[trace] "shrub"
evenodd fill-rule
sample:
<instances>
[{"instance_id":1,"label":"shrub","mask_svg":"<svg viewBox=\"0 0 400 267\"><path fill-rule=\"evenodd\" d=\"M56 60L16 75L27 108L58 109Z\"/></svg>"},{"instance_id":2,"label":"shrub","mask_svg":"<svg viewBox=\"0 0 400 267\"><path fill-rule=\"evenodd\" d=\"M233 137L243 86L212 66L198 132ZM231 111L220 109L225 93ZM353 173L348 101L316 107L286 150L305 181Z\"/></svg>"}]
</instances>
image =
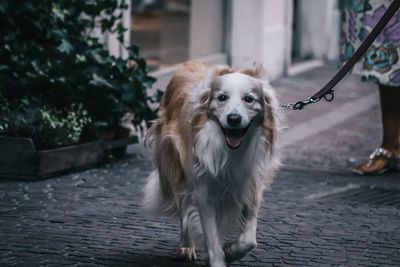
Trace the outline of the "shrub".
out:
<instances>
[{"instance_id":1,"label":"shrub","mask_svg":"<svg viewBox=\"0 0 400 267\"><path fill-rule=\"evenodd\" d=\"M37 145L42 148L71 144L81 141L83 136L94 138L93 125L117 126L122 115L131 111L134 115L134 125L155 118L155 113L148 105L157 100L147 95L146 90L155 80L149 77L145 60L139 56L139 48L133 45L125 46L128 52L128 59L117 58L111 55L99 39L92 35L94 28L100 28L102 33L107 32L116 33L122 45L125 30L120 20L123 11L127 8L126 2L119 0L51 0L31 1L0 0L0 64L0 130L2 135L32 137Z\"/></svg>"}]
</instances>

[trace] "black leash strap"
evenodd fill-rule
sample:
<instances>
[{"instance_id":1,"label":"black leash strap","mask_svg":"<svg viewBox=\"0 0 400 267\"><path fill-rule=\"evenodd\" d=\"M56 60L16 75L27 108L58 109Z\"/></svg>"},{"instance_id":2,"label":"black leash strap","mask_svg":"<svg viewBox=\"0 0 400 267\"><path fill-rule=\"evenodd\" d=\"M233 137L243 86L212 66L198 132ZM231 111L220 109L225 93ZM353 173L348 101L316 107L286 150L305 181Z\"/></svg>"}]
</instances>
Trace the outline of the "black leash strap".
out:
<instances>
[{"instance_id":1,"label":"black leash strap","mask_svg":"<svg viewBox=\"0 0 400 267\"><path fill-rule=\"evenodd\" d=\"M298 101L294 103L285 104L279 106L284 110L299 110L303 109L307 105L317 102L323 98L330 103L334 98L334 93L333 89L335 85L343 79L343 78L358 61L381 32L400 7L400 0L393 0L389 7L370 33L357 49L352 56L341 68L329 82L320 90L314 94L303 101Z\"/></svg>"}]
</instances>

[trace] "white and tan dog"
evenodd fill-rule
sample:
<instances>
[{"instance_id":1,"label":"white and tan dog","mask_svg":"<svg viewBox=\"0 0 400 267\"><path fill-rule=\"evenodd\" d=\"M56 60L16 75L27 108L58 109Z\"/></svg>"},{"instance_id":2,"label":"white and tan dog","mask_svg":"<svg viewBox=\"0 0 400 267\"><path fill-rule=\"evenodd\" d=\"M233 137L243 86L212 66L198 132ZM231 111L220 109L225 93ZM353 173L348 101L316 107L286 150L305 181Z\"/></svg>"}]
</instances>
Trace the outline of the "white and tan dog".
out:
<instances>
[{"instance_id":1,"label":"white and tan dog","mask_svg":"<svg viewBox=\"0 0 400 267\"><path fill-rule=\"evenodd\" d=\"M277 101L271 88L268 83L259 79L261 69L257 67L236 73L227 67L210 67L198 62L193 61L184 64L177 72L169 84L161 102L159 118L148 132L147 143L151 142L154 146L154 157L156 168L148 178L145 188L144 205L151 210L163 212L181 219L181 239L177 256L190 260L195 259L195 250L194 233L202 232L211 266L226 266L226 262L230 262L239 259L256 246L256 229L258 212L264 189L269 186L279 165L277 142L278 123L276 115ZM227 227L232 228L234 224L240 227L240 237L235 241L222 244L222 234Z\"/></svg>"}]
</instances>

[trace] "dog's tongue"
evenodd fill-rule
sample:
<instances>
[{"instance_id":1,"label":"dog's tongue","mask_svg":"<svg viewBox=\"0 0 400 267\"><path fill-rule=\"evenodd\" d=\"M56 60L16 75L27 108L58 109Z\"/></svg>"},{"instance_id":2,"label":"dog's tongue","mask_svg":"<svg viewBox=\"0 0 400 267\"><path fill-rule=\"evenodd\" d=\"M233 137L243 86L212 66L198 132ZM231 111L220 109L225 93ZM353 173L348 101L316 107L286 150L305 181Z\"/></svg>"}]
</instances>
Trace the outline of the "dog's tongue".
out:
<instances>
[{"instance_id":1,"label":"dog's tongue","mask_svg":"<svg viewBox=\"0 0 400 267\"><path fill-rule=\"evenodd\" d=\"M229 147L233 148L234 149L238 148L241 144L242 140L242 138L226 137L226 142L228 143Z\"/></svg>"}]
</instances>

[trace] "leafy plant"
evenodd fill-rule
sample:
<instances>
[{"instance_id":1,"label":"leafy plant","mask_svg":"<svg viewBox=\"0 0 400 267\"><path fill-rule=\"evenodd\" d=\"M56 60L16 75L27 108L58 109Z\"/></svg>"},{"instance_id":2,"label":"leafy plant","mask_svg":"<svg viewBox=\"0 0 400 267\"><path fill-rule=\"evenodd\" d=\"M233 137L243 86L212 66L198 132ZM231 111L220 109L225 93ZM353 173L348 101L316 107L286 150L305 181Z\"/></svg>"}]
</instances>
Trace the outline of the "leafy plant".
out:
<instances>
[{"instance_id":1,"label":"leafy plant","mask_svg":"<svg viewBox=\"0 0 400 267\"><path fill-rule=\"evenodd\" d=\"M78 142L87 126L98 124L112 126L118 125L121 117L128 111L134 114L134 125L153 119L156 113L148 105L156 99L147 95L146 90L155 80L149 77L145 60L139 56L139 47L123 44L123 35L126 30L121 23L122 12L127 8L125 1L117 0L56 0L28 1L0 0L0 64L0 129L4 135L33 137L30 131L21 130L28 126L38 134L35 143L50 147ZM100 29L102 33L108 32L115 33L118 39L128 52L127 59L117 58L111 55L100 40L92 34L95 29ZM55 140L39 141L50 137ZM18 117L18 123L10 123Z\"/></svg>"},{"instance_id":2,"label":"leafy plant","mask_svg":"<svg viewBox=\"0 0 400 267\"><path fill-rule=\"evenodd\" d=\"M18 137L30 137L33 141L38 149L44 149L50 147L55 147L62 146L79 142L85 129L91 125L91 120L86 111L82 109L82 105L74 105L74 104L66 110L65 116L60 116L60 112L58 111L41 108L20 107L8 112L8 114L1 119L0 132L7 133L10 135Z\"/></svg>"}]
</instances>

